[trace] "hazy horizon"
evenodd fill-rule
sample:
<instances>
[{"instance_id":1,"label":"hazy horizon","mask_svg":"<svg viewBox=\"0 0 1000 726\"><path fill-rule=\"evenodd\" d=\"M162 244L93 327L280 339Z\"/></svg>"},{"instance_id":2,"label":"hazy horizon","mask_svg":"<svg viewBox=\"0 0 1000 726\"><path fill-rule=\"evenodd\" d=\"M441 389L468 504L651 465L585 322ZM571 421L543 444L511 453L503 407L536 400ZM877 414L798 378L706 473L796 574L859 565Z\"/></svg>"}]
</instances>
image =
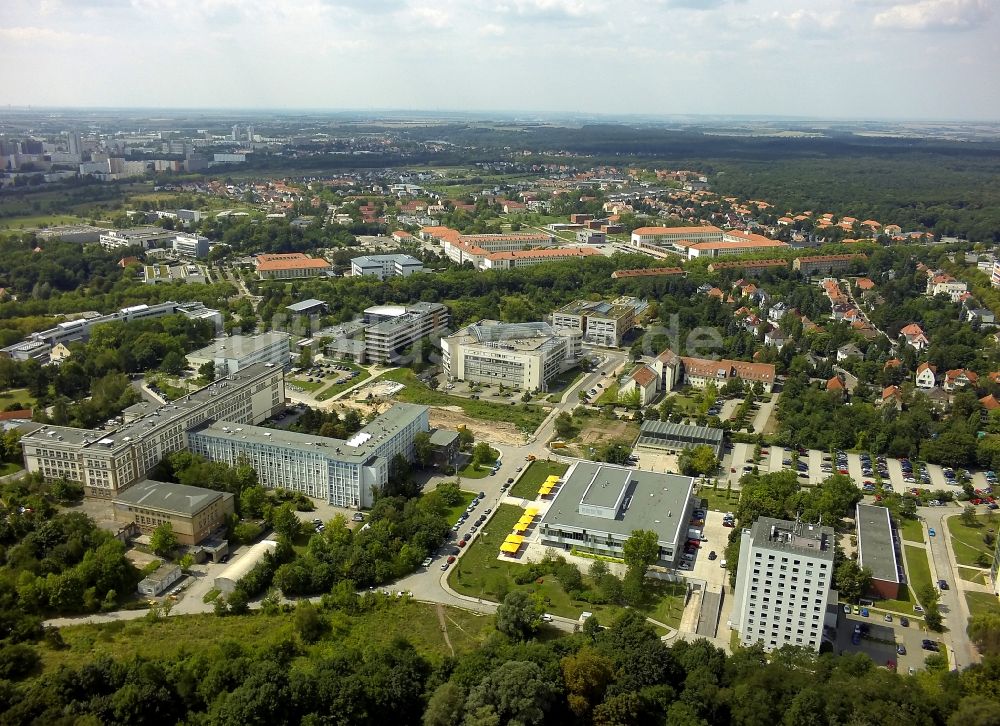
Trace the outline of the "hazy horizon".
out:
<instances>
[{"instance_id":1,"label":"hazy horizon","mask_svg":"<svg viewBox=\"0 0 1000 726\"><path fill-rule=\"evenodd\" d=\"M0 14L0 76L7 90L6 107L101 109L373 113L402 112L627 117L705 116L894 121L987 121L1000 119L1000 95L994 91L1000 71L1000 28L996 0L830 0L822 9L798 0L536 0L318 0L267 5L234 0L7 0Z\"/></svg>"}]
</instances>

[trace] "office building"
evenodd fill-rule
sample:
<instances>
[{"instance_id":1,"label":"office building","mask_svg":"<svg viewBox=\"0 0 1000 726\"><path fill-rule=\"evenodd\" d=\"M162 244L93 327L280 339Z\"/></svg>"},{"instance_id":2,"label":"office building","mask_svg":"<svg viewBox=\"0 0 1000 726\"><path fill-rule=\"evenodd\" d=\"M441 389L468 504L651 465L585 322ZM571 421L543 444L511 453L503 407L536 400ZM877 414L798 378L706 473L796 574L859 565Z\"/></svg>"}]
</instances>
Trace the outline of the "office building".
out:
<instances>
[{"instance_id":1,"label":"office building","mask_svg":"<svg viewBox=\"0 0 1000 726\"><path fill-rule=\"evenodd\" d=\"M695 243L721 241L723 232L720 228L712 226L682 227L643 227L635 229L630 236L630 245L644 251L656 253L685 251L688 245Z\"/></svg>"},{"instance_id":2,"label":"office building","mask_svg":"<svg viewBox=\"0 0 1000 726\"><path fill-rule=\"evenodd\" d=\"M506 324L491 320L482 320L441 339L442 361L443 370L450 380L503 384L527 390L546 391L548 381L577 364L582 353L581 348L582 332L574 330L555 331L549 324L541 322Z\"/></svg>"},{"instance_id":3,"label":"office building","mask_svg":"<svg viewBox=\"0 0 1000 726\"><path fill-rule=\"evenodd\" d=\"M174 251L181 255L197 258L207 257L209 251L209 242L208 238L198 235L192 234L177 234L174 238L172 246Z\"/></svg>"},{"instance_id":4,"label":"office building","mask_svg":"<svg viewBox=\"0 0 1000 726\"><path fill-rule=\"evenodd\" d=\"M656 277L679 276L684 276L684 270L679 267L656 267L651 268L616 270L611 275L612 279L627 279L639 277Z\"/></svg>"},{"instance_id":5,"label":"office building","mask_svg":"<svg viewBox=\"0 0 1000 726\"><path fill-rule=\"evenodd\" d=\"M93 430L59 426L41 425L28 429L21 439L25 468L28 472L41 474L47 479L64 478L83 484L86 496L111 499L139 481L168 454L186 448L188 430L210 420L223 419L241 425L258 424L283 410L285 405L284 376L281 368L267 363L258 363L219 379L205 387L167 404L160 405L144 401L126 408L122 415L123 424L109 430Z\"/></svg>"},{"instance_id":6,"label":"office building","mask_svg":"<svg viewBox=\"0 0 1000 726\"><path fill-rule=\"evenodd\" d=\"M121 524L135 523L143 533L150 534L158 527L164 524L170 524L179 544L190 546L197 545L217 531L225 527L228 517L234 513L234 497L231 493L167 482L144 480L117 495L113 501L113 512L115 521Z\"/></svg>"},{"instance_id":7,"label":"office building","mask_svg":"<svg viewBox=\"0 0 1000 726\"><path fill-rule=\"evenodd\" d=\"M286 306L286 310L292 315L312 315L324 313L327 307L326 302L312 298Z\"/></svg>"},{"instance_id":8,"label":"office building","mask_svg":"<svg viewBox=\"0 0 1000 726\"><path fill-rule=\"evenodd\" d=\"M136 227L132 228L107 230L99 235L99 242L105 249L112 250L134 247L140 247L144 249L150 249L154 247L170 245L176 236L176 232L156 227Z\"/></svg>"},{"instance_id":9,"label":"office building","mask_svg":"<svg viewBox=\"0 0 1000 726\"><path fill-rule=\"evenodd\" d=\"M761 517L742 533L731 625L739 634L741 646L750 646L760 641L767 652L786 645L802 647L818 652L820 648L828 603L836 604L835 592L831 599L831 587L834 564L835 534L831 527Z\"/></svg>"},{"instance_id":10,"label":"office building","mask_svg":"<svg viewBox=\"0 0 1000 726\"><path fill-rule=\"evenodd\" d=\"M331 266L325 259L313 258L300 253L289 253L285 254L262 254L254 257L256 270L261 279L291 279L323 275L329 271Z\"/></svg>"},{"instance_id":11,"label":"office building","mask_svg":"<svg viewBox=\"0 0 1000 726\"><path fill-rule=\"evenodd\" d=\"M34 231L36 238L40 240L59 239L67 242L82 243L90 243L99 242L102 234L108 231L106 228L83 224L76 224L72 225L59 225Z\"/></svg>"},{"instance_id":12,"label":"office building","mask_svg":"<svg viewBox=\"0 0 1000 726\"><path fill-rule=\"evenodd\" d=\"M689 259L704 257L714 258L750 254L765 251L781 251L774 248L791 248L787 243L752 233L734 230L724 232L721 240L697 242L685 245L681 244L675 245L683 247Z\"/></svg>"},{"instance_id":13,"label":"office building","mask_svg":"<svg viewBox=\"0 0 1000 726\"><path fill-rule=\"evenodd\" d=\"M556 239L553 235L542 233L525 233L479 234L464 235L453 229L446 227L425 227L420 230L421 239L439 242L446 256L458 264L468 262L478 269L499 268L507 269L511 267L535 264L545 261L553 261L551 257L528 257L512 258L500 256L496 253L526 252L535 248L550 246L556 243ZM521 265L514 264L514 260L523 261Z\"/></svg>"},{"instance_id":14,"label":"office building","mask_svg":"<svg viewBox=\"0 0 1000 726\"><path fill-rule=\"evenodd\" d=\"M831 274L848 269L855 263L866 261L868 257L864 254L840 254L836 255L804 256L796 258L791 265L793 269L805 275L824 274Z\"/></svg>"},{"instance_id":15,"label":"office building","mask_svg":"<svg viewBox=\"0 0 1000 726\"><path fill-rule=\"evenodd\" d=\"M543 545L569 550L574 549L599 555L621 558L624 544L634 530L656 531L659 547L658 566L673 567L686 539L693 504L692 495L693 481L691 477L632 469L603 463L578 461L561 477L555 497L542 519L539 528L540 540Z\"/></svg>"},{"instance_id":16,"label":"office building","mask_svg":"<svg viewBox=\"0 0 1000 726\"><path fill-rule=\"evenodd\" d=\"M590 247L559 247L548 249L534 249L519 251L493 252L488 254L483 257L480 265L481 269L516 269L545 263L560 262L602 255L599 251Z\"/></svg>"},{"instance_id":17,"label":"office building","mask_svg":"<svg viewBox=\"0 0 1000 726\"><path fill-rule=\"evenodd\" d=\"M425 271L421 261L407 254L387 254L385 255L373 255L357 257L351 259L352 276L359 276L366 275L373 276L381 280L395 276L406 277L412 274Z\"/></svg>"},{"instance_id":18,"label":"office building","mask_svg":"<svg viewBox=\"0 0 1000 726\"><path fill-rule=\"evenodd\" d=\"M269 488L282 488L326 501L336 506L353 508L370 507L373 502L373 492L387 484L391 460L398 454L413 461L413 440L416 433L429 431L428 407L397 403L347 440L305 434L284 430L244 425L223 419L207 423L189 433L189 448L194 453L232 465L244 459L255 469L262 484Z\"/></svg>"},{"instance_id":19,"label":"office building","mask_svg":"<svg viewBox=\"0 0 1000 726\"><path fill-rule=\"evenodd\" d=\"M50 353L56 345L88 340L93 329L98 325L116 322L129 322L160 317L165 315L182 314L190 319L211 321L218 332L222 326L222 317L219 311L206 308L201 302L179 303L170 301L152 305L141 304L124 308L114 313L93 316L60 323L52 328L33 333L24 341L0 349L0 355L22 360L32 358L41 362L48 362Z\"/></svg>"},{"instance_id":20,"label":"office building","mask_svg":"<svg viewBox=\"0 0 1000 726\"><path fill-rule=\"evenodd\" d=\"M364 310L364 321L369 324L364 330L365 356L369 362L380 363L390 363L399 359L400 355L408 348L425 337L441 335L447 332L450 321L450 315L446 306L439 303L420 302L405 306L374 306Z\"/></svg>"},{"instance_id":21,"label":"office building","mask_svg":"<svg viewBox=\"0 0 1000 726\"><path fill-rule=\"evenodd\" d=\"M899 549L899 544L888 508L858 502L856 506L856 521L858 548L858 566L869 569L872 577L870 594L883 599L897 599L901 588L905 582L905 575Z\"/></svg>"},{"instance_id":22,"label":"office building","mask_svg":"<svg viewBox=\"0 0 1000 726\"><path fill-rule=\"evenodd\" d=\"M204 348L189 353L186 357L189 365L196 370L208 362L214 363L216 376L233 373L258 363L269 363L283 369L290 364L290 334L283 332L269 332L253 336L235 335L219 338Z\"/></svg>"},{"instance_id":23,"label":"office building","mask_svg":"<svg viewBox=\"0 0 1000 726\"><path fill-rule=\"evenodd\" d=\"M619 347L624 336L635 327L638 319L648 305L646 301L631 297L621 297L613 301L592 301L580 300L570 303L552 314L552 325L557 331L567 329L580 331L583 335L583 342L606 347Z\"/></svg>"}]
</instances>

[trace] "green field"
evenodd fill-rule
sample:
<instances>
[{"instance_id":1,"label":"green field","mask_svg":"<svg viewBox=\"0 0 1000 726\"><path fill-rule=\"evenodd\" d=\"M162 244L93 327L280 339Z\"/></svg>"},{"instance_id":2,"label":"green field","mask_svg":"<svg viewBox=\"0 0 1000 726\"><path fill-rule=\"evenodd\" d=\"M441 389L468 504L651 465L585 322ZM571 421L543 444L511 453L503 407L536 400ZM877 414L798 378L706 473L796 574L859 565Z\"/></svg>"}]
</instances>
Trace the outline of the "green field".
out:
<instances>
[{"instance_id":1,"label":"green field","mask_svg":"<svg viewBox=\"0 0 1000 726\"><path fill-rule=\"evenodd\" d=\"M507 592L517 589L532 593L541 599L547 612L569 618L578 618L581 612L589 611L597 615L603 624L611 623L622 611L621 606L595 604L571 598L553 576L547 575L525 585L514 583L513 575L525 565L497 560L499 548L524 510L513 505L501 504L479 536L474 539L449 575L449 583L453 589L468 596L498 601ZM675 628L679 625L683 609L684 587L665 583L650 583L654 596L649 606L641 610L646 615Z\"/></svg>"},{"instance_id":2,"label":"green field","mask_svg":"<svg viewBox=\"0 0 1000 726\"><path fill-rule=\"evenodd\" d=\"M976 566L980 555L985 554L991 564L993 559L993 548L986 545L983 541L983 535L991 529L995 529L988 521L985 516L980 515L976 519L976 526L970 526L962 522L960 518L956 516L950 517L947 522L956 561L960 565Z\"/></svg>"},{"instance_id":3,"label":"green field","mask_svg":"<svg viewBox=\"0 0 1000 726\"><path fill-rule=\"evenodd\" d=\"M326 381L312 382L309 381L305 378L291 377L287 379L288 384L292 385L306 392L314 393L326 385Z\"/></svg>"},{"instance_id":4,"label":"green field","mask_svg":"<svg viewBox=\"0 0 1000 726\"><path fill-rule=\"evenodd\" d=\"M350 363L340 363L348 366L359 374L354 378L339 384L335 383L328 386L321 391L316 397L318 401L325 401L350 388L357 385L371 377L370 373L365 369Z\"/></svg>"},{"instance_id":5,"label":"green field","mask_svg":"<svg viewBox=\"0 0 1000 726\"><path fill-rule=\"evenodd\" d=\"M958 569L959 575L963 580L979 584L987 584L989 581L988 571L967 567L959 567Z\"/></svg>"},{"instance_id":6,"label":"green field","mask_svg":"<svg viewBox=\"0 0 1000 726\"><path fill-rule=\"evenodd\" d=\"M37 400L27 390L28 389L11 389L0 393L0 410L4 410L16 403L32 408L37 404Z\"/></svg>"},{"instance_id":7,"label":"green field","mask_svg":"<svg viewBox=\"0 0 1000 726\"><path fill-rule=\"evenodd\" d=\"M537 499L539 487L549 475L562 475L567 471L568 465L558 462L537 460L530 463L520 477L508 492L509 496L530 500Z\"/></svg>"},{"instance_id":8,"label":"green field","mask_svg":"<svg viewBox=\"0 0 1000 726\"><path fill-rule=\"evenodd\" d=\"M995 614L1000 615L1000 600L994 595L990 593L980 592L966 592L965 597L971 616L983 614Z\"/></svg>"},{"instance_id":9,"label":"green field","mask_svg":"<svg viewBox=\"0 0 1000 726\"><path fill-rule=\"evenodd\" d=\"M480 465L479 469L474 469L471 461L459 470L459 475L464 479L482 479L488 477L492 469L490 465Z\"/></svg>"},{"instance_id":10,"label":"green field","mask_svg":"<svg viewBox=\"0 0 1000 726\"><path fill-rule=\"evenodd\" d=\"M0 229L19 230L49 227L66 224L74 224L89 223L89 220L77 216L61 214L55 214L51 215L40 215L0 218Z\"/></svg>"},{"instance_id":11,"label":"green field","mask_svg":"<svg viewBox=\"0 0 1000 726\"><path fill-rule=\"evenodd\" d=\"M909 584L914 594L918 593L925 587L933 587L927 553L924 548L904 544L904 556L906 561Z\"/></svg>"},{"instance_id":12,"label":"green field","mask_svg":"<svg viewBox=\"0 0 1000 726\"><path fill-rule=\"evenodd\" d=\"M82 625L59 628L68 648L64 650L41 649L43 671L53 671L63 664L78 667L105 655L121 660L137 656L148 659L171 658L185 652L214 652L223 641L238 642L251 649L272 649L286 639L295 639L294 617L287 615L268 616L258 612L250 615L220 618L213 614L172 616L153 622L143 619L96 625ZM445 642L434 605L393 600L369 613L347 616L337 612L327 614L335 622L331 634L313 646L308 646L304 658L320 655L331 646L339 648L346 645L361 650L388 644L395 638L401 636L412 642L419 651L437 661L451 654ZM477 649L493 630L493 618L446 607L444 612L449 638L457 654Z\"/></svg>"},{"instance_id":13,"label":"green field","mask_svg":"<svg viewBox=\"0 0 1000 726\"><path fill-rule=\"evenodd\" d=\"M907 518L900 518L898 521L898 529L903 540L914 542L924 542L922 525L919 520Z\"/></svg>"},{"instance_id":14,"label":"green field","mask_svg":"<svg viewBox=\"0 0 1000 726\"><path fill-rule=\"evenodd\" d=\"M617 405L618 403L619 383L612 383L600 394L595 402L598 405Z\"/></svg>"},{"instance_id":15,"label":"green field","mask_svg":"<svg viewBox=\"0 0 1000 726\"><path fill-rule=\"evenodd\" d=\"M401 402L432 406L456 406L461 408L466 415L480 420L510 422L526 433L534 432L548 414L548 409L535 405L518 403L510 406L453 396L429 388L416 377L412 370L400 368L384 373L380 379L393 381L404 384L405 388L394 395Z\"/></svg>"},{"instance_id":16,"label":"green field","mask_svg":"<svg viewBox=\"0 0 1000 726\"><path fill-rule=\"evenodd\" d=\"M461 514L467 509L471 502L476 496L476 492L461 490L460 493L462 498L460 503L448 509L445 514L445 518L450 524L456 522Z\"/></svg>"},{"instance_id":17,"label":"green field","mask_svg":"<svg viewBox=\"0 0 1000 726\"><path fill-rule=\"evenodd\" d=\"M708 502L708 509L721 512L735 512L739 502L740 495L740 491L735 489L731 490L727 490L725 486L720 486L718 490L714 490L709 486L700 488L696 496Z\"/></svg>"}]
</instances>

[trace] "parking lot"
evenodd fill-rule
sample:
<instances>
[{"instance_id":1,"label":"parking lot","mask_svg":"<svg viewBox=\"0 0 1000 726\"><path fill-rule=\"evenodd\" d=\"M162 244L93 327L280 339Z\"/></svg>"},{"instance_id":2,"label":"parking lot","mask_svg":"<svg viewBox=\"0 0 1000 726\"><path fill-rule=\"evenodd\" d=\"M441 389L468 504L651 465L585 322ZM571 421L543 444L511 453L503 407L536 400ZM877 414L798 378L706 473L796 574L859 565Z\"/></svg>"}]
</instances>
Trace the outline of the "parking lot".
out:
<instances>
[{"instance_id":1,"label":"parking lot","mask_svg":"<svg viewBox=\"0 0 1000 726\"><path fill-rule=\"evenodd\" d=\"M921 629L916 621L910 621L909 626L902 626L899 616L893 616L893 622L885 622L883 613L871 611L868 617L853 614L847 615L841 610L838 616L837 637L835 647L837 653L866 653L878 666L886 666L887 662L894 661L897 665L898 672L905 673L911 668L916 670L924 668L924 660L932 652L922 648L922 640L926 638L937 640ZM867 629L867 634L862 635L859 644L852 644L852 637L856 625ZM906 654L899 654L896 648L903 644Z\"/></svg>"},{"instance_id":2,"label":"parking lot","mask_svg":"<svg viewBox=\"0 0 1000 726\"><path fill-rule=\"evenodd\" d=\"M949 491L957 494L962 491L959 472L954 472L950 479L943 468L936 464L911 465L911 470L907 473L904 460L888 457L871 457L870 462L865 462L859 453L849 453L833 456L826 452L810 449L798 454L797 462L792 449L776 446L765 448L759 461L753 461L754 445L737 442L723 461L726 475L734 485L756 466L762 474L786 470L800 470L799 482L804 485L816 486L833 473L846 473L861 487L868 481L873 487L879 483L900 495L914 488ZM990 485L983 471L972 472L971 482L975 489L986 490Z\"/></svg>"},{"instance_id":3,"label":"parking lot","mask_svg":"<svg viewBox=\"0 0 1000 726\"><path fill-rule=\"evenodd\" d=\"M723 513L708 511L703 525L697 526L692 524L688 527L700 530L705 538L694 552L694 558L690 563L690 569L680 569L678 574L707 582L720 588L726 581L727 570L722 566L729 534L731 530L723 526ZM713 551L717 554L715 559L709 559L709 555Z\"/></svg>"}]
</instances>

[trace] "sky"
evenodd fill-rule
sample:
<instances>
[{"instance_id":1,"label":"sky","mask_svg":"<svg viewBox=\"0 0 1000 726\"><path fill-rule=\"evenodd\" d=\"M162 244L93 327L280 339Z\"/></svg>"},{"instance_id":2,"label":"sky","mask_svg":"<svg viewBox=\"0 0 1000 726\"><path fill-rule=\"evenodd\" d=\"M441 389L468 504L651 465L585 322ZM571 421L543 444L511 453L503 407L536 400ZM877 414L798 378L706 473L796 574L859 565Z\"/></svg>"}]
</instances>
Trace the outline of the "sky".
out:
<instances>
[{"instance_id":1,"label":"sky","mask_svg":"<svg viewBox=\"0 0 1000 726\"><path fill-rule=\"evenodd\" d=\"M1000 0L252 0L0 0L0 104L43 106L198 108L494 110L546 113L769 115L852 118L1000 120Z\"/></svg>"}]
</instances>

